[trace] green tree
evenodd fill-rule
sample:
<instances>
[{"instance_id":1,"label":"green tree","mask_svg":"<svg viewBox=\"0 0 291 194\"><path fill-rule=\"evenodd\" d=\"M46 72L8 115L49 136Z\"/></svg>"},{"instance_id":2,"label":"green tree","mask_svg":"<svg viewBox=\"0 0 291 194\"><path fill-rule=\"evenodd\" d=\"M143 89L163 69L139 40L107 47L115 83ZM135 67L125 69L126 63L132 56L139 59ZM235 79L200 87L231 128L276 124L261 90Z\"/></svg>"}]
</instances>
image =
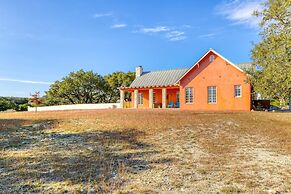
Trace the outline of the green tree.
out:
<instances>
[{"instance_id":1,"label":"green tree","mask_svg":"<svg viewBox=\"0 0 291 194\"><path fill-rule=\"evenodd\" d=\"M0 111L4 111L10 109L16 109L17 105L12 101L7 99L7 98L0 97Z\"/></svg>"},{"instance_id":2,"label":"green tree","mask_svg":"<svg viewBox=\"0 0 291 194\"><path fill-rule=\"evenodd\" d=\"M49 89L46 93L46 100L45 104L48 105L74 104L99 103L106 102L106 96L107 90L106 83L103 77L97 74L92 71L84 71L82 69L76 72L71 72L68 76L63 78L61 81L57 81L52 84Z\"/></svg>"},{"instance_id":3,"label":"green tree","mask_svg":"<svg viewBox=\"0 0 291 194\"><path fill-rule=\"evenodd\" d=\"M126 72L128 73L120 72L112 72L114 73L105 76L105 79L109 88L108 89L107 97L109 102L115 102L120 99L119 87L128 87L132 82L135 78L135 73L133 72ZM125 99L130 99L130 95L129 93L125 93Z\"/></svg>"},{"instance_id":4,"label":"green tree","mask_svg":"<svg viewBox=\"0 0 291 194\"><path fill-rule=\"evenodd\" d=\"M263 11L256 11L255 15L262 18L260 25L262 28L260 35L262 41L255 45L252 51L252 56L254 63L260 67L258 71L254 71L250 72L250 81L254 88L255 92L260 93L262 96L277 99L283 102L291 98L291 51L290 47L291 41L291 35L290 31L291 27L290 20L291 0L268 0L264 5Z\"/></svg>"}]
</instances>

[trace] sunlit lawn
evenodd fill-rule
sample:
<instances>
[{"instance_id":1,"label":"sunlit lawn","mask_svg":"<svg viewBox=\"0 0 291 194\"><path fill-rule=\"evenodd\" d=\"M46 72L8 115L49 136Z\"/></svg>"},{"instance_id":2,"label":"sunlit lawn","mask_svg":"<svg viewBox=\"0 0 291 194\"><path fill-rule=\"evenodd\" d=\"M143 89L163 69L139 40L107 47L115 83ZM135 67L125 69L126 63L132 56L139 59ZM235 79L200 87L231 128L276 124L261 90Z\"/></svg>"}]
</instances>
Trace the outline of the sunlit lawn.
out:
<instances>
[{"instance_id":1,"label":"sunlit lawn","mask_svg":"<svg viewBox=\"0 0 291 194\"><path fill-rule=\"evenodd\" d=\"M28 113L0 113L0 193L14 192L86 193L111 193L115 192L134 193L153 193L158 192L189 193L222 192L226 193L245 192L274 192L279 191L283 193L291 192L291 113L244 112L240 113L203 113L175 110L97 110L95 111L71 111Z\"/></svg>"}]
</instances>

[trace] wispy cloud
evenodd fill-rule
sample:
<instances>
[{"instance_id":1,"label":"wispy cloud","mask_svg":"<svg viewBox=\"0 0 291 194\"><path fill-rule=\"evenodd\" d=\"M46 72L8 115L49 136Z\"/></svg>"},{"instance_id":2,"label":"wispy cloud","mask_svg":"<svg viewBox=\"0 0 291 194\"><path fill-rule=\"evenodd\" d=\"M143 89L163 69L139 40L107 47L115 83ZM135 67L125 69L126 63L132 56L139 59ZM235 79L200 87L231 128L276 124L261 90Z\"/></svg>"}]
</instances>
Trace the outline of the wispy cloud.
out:
<instances>
[{"instance_id":1,"label":"wispy cloud","mask_svg":"<svg viewBox=\"0 0 291 194\"><path fill-rule=\"evenodd\" d=\"M169 38L170 38L183 35L186 33L182 31L172 31L168 33L167 36Z\"/></svg>"},{"instance_id":2,"label":"wispy cloud","mask_svg":"<svg viewBox=\"0 0 291 194\"><path fill-rule=\"evenodd\" d=\"M188 24L185 24L180 27L184 28L192 28L192 26Z\"/></svg>"},{"instance_id":3,"label":"wispy cloud","mask_svg":"<svg viewBox=\"0 0 291 194\"><path fill-rule=\"evenodd\" d=\"M6 78L0 78L0 81L4 81L15 82L21 83L34 84L51 85L53 83L49 82L39 81L23 80L14 79Z\"/></svg>"},{"instance_id":4,"label":"wispy cloud","mask_svg":"<svg viewBox=\"0 0 291 194\"><path fill-rule=\"evenodd\" d=\"M224 16L227 19L233 22L233 24L243 24L254 28L258 27L258 24L260 20L260 18L253 16L253 12L257 10L261 10L262 6L261 4L264 0L232 0L225 2L217 6L216 9L217 14Z\"/></svg>"},{"instance_id":5,"label":"wispy cloud","mask_svg":"<svg viewBox=\"0 0 291 194\"><path fill-rule=\"evenodd\" d=\"M112 28L123 28L127 27L127 24L123 23L119 23L121 24L115 24L110 27Z\"/></svg>"},{"instance_id":6,"label":"wispy cloud","mask_svg":"<svg viewBox=\"0 0 291 194\"><path fill-rule=\"evenodd\" d=\"M216 35L215 33L210 33L206 34L203 34L198 37L200 38L208 38L212 37Z\"/></svg>"},{"instance_id":7,"label":"wispy cloud","mask_svg":"<svg viewBox=\"0 0 291 194\"><path fill-rule=\"evenodd\" d=\"M134 33L141 33L150 35L154 35L170 41L178 41L183 40L187 38L185 30L187 30L184 28L191 28L191 26L190 25L176 26L167 26L159 25L161 26L148 27L144 27L138 26L138 30L132 31Z\"/></svg>"},{"instance_id":8,"label":"wispy cloud","mask_svg":"<svg viewBox=\"0 0 291 194\"><path fill-rule=\"evenodd\" d=\"M170 28L166 26L159 26L155 27L147 28L142 28L141 31L145 33L154 33L165 32L170 31Z\"/></svg>"},{"instance_id":9,"label":"wispy cloud","mask_svg":"<svg viewBox=\"0 0 291 194\"><path fill-rule=\"evenodd\" d=\"M95 18L108 17L113 16L113 13L111 12L107 12L105 13L97 13L93 14L94 19Z\"/></svg>"},{"instance_id":10,"label":"wispy cloud","mask_svg":"<svg viewBox=\"0 0 291 194\"><path fill-rule=\"evenodd\" d=\"M172 41L177 41L184 40L188 37L184 36L176 36L178 37L173 37L168 40Z\"/></svg>"},{"instance_id":11,"label":"wispy cloud","mask_svg":"<svg viewBox=\"0 0 291 194\"><path fill-rule=\"evenodd\" d=\"M175 31L177 30L173 31L172 31L166 34L166 38L167 38L171 41L177 41L186 39L185 32L181 31Z\"/></svg>"}]
</instances>

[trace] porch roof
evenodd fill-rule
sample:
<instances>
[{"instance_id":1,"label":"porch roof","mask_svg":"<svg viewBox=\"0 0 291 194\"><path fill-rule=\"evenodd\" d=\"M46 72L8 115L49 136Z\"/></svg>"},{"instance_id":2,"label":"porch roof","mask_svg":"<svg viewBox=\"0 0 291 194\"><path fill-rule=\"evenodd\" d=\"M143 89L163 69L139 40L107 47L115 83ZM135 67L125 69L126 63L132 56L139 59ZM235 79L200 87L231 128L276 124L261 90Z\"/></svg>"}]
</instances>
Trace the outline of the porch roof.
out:
<instances>
[{"instance_id":1,"label":"porch roof","mask_svg":"<svg viewBox=\"0 0 291 194\"><path fill-rule=\"evenodd\" d=\"M165 70L149 72L144 72L141 76L136 78L131 84L128 88L140 88L157 87L174 86L178 85L176 83L180 78L188 69L189 68L185 68L181 69Z\"/></svg>"}]
</instances>

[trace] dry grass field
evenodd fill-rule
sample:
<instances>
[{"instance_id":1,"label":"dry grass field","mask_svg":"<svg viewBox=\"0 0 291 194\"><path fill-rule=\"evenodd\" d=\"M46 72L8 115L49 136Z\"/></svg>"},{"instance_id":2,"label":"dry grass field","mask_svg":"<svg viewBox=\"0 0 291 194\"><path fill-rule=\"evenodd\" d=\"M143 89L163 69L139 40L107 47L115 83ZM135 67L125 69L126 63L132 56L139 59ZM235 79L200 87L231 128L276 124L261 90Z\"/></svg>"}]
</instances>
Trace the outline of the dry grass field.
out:
<instances>
[{"instance_id":1,"label":"dry grass field","mask_svg":"<svg viewBox=\"0 0 291 194\"><path fill-rule=\"evenodd\" d=\"M273 193L277 191L283 193L291 193L291 113L272 113L260 112L238 113L200 113L188 111L172 110L98 110L96 111L74 111L27 113L0 113L0 193L139 193Z\"/></svg>"}]
</instances>

